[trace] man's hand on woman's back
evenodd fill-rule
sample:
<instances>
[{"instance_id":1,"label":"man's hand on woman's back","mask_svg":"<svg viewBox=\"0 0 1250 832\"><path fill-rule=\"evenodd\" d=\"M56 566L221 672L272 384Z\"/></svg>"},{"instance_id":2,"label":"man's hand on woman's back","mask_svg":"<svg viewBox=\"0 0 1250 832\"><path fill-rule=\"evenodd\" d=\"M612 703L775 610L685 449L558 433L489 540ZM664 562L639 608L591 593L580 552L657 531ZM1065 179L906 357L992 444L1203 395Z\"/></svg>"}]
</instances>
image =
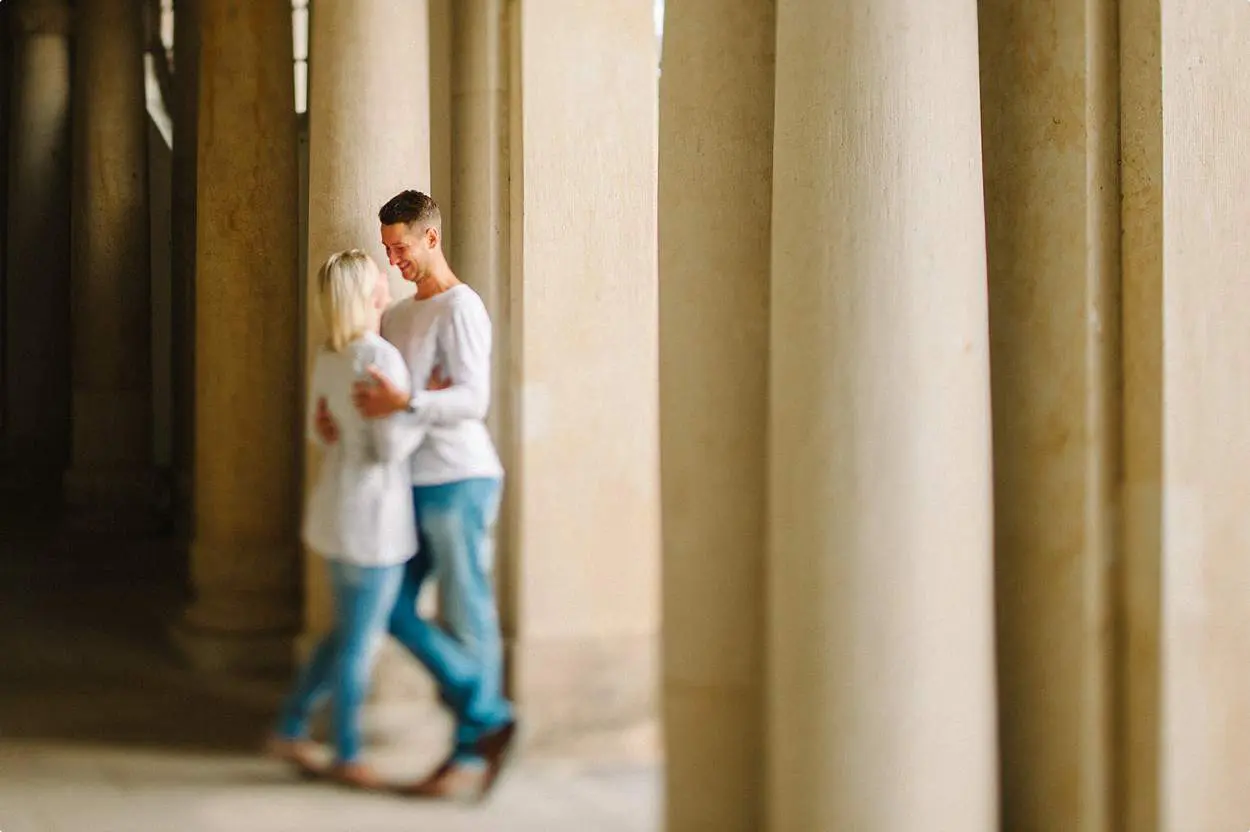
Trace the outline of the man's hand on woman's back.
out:
<instances>
[{"instance_id":1,"label":"man's hand on woman's back","mask_svg":"<svg viewBox=\"0 0 1250 832\"><path fill-rule=\"evenodd\" d=\"M435 391L447 389L452 386L453 382L449 377L443 376L442 366L435 366L427 382L426 390Z\"/></svg>"},{"instance_id":2,"label":"man's hand on woman's back","mask_svg":"<svg viewBox=\"0 0 1250 832\"><path fill-rule=\"evenodd\" d=\"M315 418L315 428L317 433L326 444L333 444L337 442L339 437L339 432L337 424L328 410L326 398L318 398L317 407Z\"/></svg>"}]
</instances>

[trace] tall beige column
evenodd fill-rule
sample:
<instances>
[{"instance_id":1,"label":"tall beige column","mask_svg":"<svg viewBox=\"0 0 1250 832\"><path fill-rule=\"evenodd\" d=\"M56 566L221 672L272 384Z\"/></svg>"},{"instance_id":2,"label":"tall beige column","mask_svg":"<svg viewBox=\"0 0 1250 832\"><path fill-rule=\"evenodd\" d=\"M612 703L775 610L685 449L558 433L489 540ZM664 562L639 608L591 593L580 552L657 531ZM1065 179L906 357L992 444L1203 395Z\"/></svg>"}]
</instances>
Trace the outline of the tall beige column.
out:
<instances>
[{"instance_id":1,"label":"tall beige column","mask_svg":"<svg viewBox=\"0 0 1250 832\"><path fill-rule=\"evenodd\" d=\"M722 3L669 3L666 12L660 97L660 386L664 524L663 593L663 672L667 829L756 832L764 827L764 633L770 253L775 12L770 0L732 0Z\"/></svg>"},{"instance_id":2,"label":"tall beige column","mask_svg":"<svg viewBox=\"0 0 1250 832\"><path fill-rule=\"evenodd\" d=\"M311 16L309 143L309 245L306 316L308 370L325 337L318 308L316 274L330 253L352 247L365 249L387 272L394 298L410 296L414 288L389 266L381 244L377 212L388 199L404 188L430 189L428 43L428 15L425 0L357 0L317 5ZM305 609L309 636L328 628L332 611L321 555L309 553ZM320 453L310 442L305 449L305 490L314 484ZM382 661L382 683L395 679L398 668L393 661ZM388 656L398 652L394 643L385 646ZM399 672L399 680L413 675Z\"/></svg>"},{"instance_id":3,"label":"tall beige column","mask_svg":"<svg viewBox=\"0 0 1250 832\"><path fill-rule=\"evenodd\" d=\"M511 285L509 272L508 69L507 17L504 0L457 0L451 7L451 88L452 144L450 149L453 198L448 216L449 257L458 276L479 292L492 318L494 341L492 399L487 421L506 470L512 470L516 443L510 349ZM512 604L513 568L514 490L506 487L497 537L496 577L505 628L512 628L515 616Z\"/></svg>"},{"instance_id":4,"label":"tall beige column","mask_svg":"<svg viewBox=\"0 0 1250 832\"><path fill-rule=\"evenodd\" d=\"M309 274L309 309L315 311L315 274L329 254L348 247L363 248L387 271L393 297L411 296L413 288L388 264L381 244L377 213L386 200L405 188L430 189L429 121L428 12L425 0L357 0L319 5L311 15L310 67ZM308 341L310 349L324 341L318 314L308 314Z\"/></svg>"},{"instance_id":5,"label":"tall beige column","mask_svg":"<svg viewBox=\"0 0 1250 832\"><path fill-rule=\"evenodd\" d=\"M770 410L768 829L778 832L935 829L986 832L997 827L993 645L989 369L980 140L976 6L974 2L780 0L778 14L773 226Z\"/></svg>"},{"instance_id":6,"label":"tall beige column","mask_svg":"<svg viewBox=\"0 0 1250 832\"><path fill-rule=\"evenodd\" d=\"M290 640L300 621L298 442L304 423L300 396L299 295L297 279L297 182L291 11L285 0L200 0L200 92L197 201L195 514L191 561L195 599L177 636L191 659L201 665L228 669L289 661Z\"/></svg>"},{"instance_id":7,"label":"tall beige column","mask_svg":"<svg viewBox=\"0 0 1250 832\"><path fill-rule=\"evenodd\" d=\"M29 485L58 483L68 458L70 383L69 379L70 133L70 10L66 0L15 0L12 18L14 35L8 189L9 193L5 314L5 455L13 466L27 473Z\"/></svg>"},{"instance_id":8,"label":"tall beige column","mask_svg":"<svg viewBox=\"0 0 1250 832\"><path fill-rule=\"evenodd\" d=\"M1241 46L1250 36L1250 5L1209 6L1196 0L1165 0L1159 3L1161 72L1162 292L1162 625L1161 828L1168 832L1246 828L1250 811L1243 772L1250 769L1250 521L1246 496L1250 489L1250 402L1245 383L1250 331L1246 324L1250 287L1246 280L1248 207L1244 196L1250 189L1250 161L1242 139L1250 127L1250 57Z\"/></svg>"},{"instance_id":9,"label":"tall beige column","mask_svg":"<svg viewBox=\"0 0 1250 832\"><path fill-rule=\"evenodd\" d=\"M658 691L659 580L658 365L656 243L657 66L651 0L569 4L561 0L523 0L512 5L511 183L512 299L509 341L513 378L519 389L516 405L517 446L507 484L515 500L513 618L507 633L514 691L538 740L567 733L646 721L653 715Z\"/></svg>"},{"instance_id":10,"label":"tall beige column","mask_svg":"<svg viewBox=\"0 0 1250 832\"><path fill-rule=\"evenodd\" d=\"M1113 614L1118 590L1114 577L1119 443L1118 304L1119 243L1117 3L1064 0L1025 5L1009 0L981 0L980 11L994 434L996 570L1003 822L1011 830L1104 832L1116 816L1112 784L1115 695Z\"/></svg>"},{"instance_id":11,"label":"tall beige column","mask_svg":"<svg viewBox=\"0 0 1250 832\"><path fill-rule=\"evenodd\" d=\"M72 506L95 515L104 528L126 529L150 527L154 519L153 492L151 302L148 223L147 136L143 57L143 22L140 0L83 0L77 4L75 65L72 312L73 334L73 418L72 467L66 478L66 497Z\"/></svg>"}]
</instances>

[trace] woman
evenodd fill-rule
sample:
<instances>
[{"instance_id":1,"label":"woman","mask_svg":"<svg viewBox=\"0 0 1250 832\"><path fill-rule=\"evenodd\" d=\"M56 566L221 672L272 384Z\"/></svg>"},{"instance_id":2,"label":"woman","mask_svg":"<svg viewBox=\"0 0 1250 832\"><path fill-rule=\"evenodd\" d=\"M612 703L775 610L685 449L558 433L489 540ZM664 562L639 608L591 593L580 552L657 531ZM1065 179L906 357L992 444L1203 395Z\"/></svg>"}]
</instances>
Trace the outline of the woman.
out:
<instances>
[{"instance_id":1,"label":"woman","mask_svg":"<svg viewBox=\"0 0 1250 832\"><path fill-rule=\"evenodd\" d=\"M386 279L371 258L357 249L331 255L318 274L319 301L328 338L316 357L309 390L310 424L323 406L339 425L339 440L327 447L310 427L309 436L326 450L316 485L307 503L303 533L306 544L326 558L332 587L335 619L332 631L317 645L283 708L268 752L310 774L326 774L342 783L363 788L380 788L381 781L362 760L359 711L368 687L373 642L385 633L389 615L401 588L405 563L418 550L408 459L422 438L419 429L404 426L394 419L364 420L352 405L352 387L373 366L410 388L409 372L399 352L377 334L381 311L390 303ZM318 768L316 746L308 738L309 713L329 693L332 703L335 759L327 773Z\"/></svg>"}]
</instances>

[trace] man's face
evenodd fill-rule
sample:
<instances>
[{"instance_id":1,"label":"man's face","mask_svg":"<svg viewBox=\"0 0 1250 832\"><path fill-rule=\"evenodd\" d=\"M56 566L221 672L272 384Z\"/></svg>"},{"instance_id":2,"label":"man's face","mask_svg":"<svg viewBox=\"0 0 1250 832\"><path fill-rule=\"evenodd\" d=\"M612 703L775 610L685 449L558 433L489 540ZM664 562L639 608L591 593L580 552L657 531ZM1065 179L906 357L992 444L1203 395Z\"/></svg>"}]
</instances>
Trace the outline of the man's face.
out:
<instances>
[{"instance_id":1,"label":"man's face","mask_svg":"<svg viewBox=\"0 0 1250 832\"><path fill-rule=\"evenodd\" d=\"M386 250L389 264L398 268L404 280L417 285L428 272L432 247L431 238L433 234L432 229L411 228L403 223L390 225L381 225L382 242Z\"/></svg>"}]
</instances>

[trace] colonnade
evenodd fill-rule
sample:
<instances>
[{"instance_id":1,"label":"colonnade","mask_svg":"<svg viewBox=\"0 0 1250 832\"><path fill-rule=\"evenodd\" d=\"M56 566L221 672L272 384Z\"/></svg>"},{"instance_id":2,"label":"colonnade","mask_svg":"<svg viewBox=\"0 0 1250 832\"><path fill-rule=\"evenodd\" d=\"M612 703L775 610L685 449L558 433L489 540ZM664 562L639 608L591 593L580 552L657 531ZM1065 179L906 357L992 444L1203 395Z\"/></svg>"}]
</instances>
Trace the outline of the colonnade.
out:
<instances>
[{"instance_id":1,"label":"colonnade","mask_svg":"<svg viewBox=\"0 0 1250 832\"><path fill-rule=\"evenodd\" d=\"M295 639L325 626L328 610L317 564L298 544L299 504L318 460L303 438L303 381L318 335L310 282L326 253L360 245L382 260L375 210L402 187L430 189L443 204L452 267L484 296L496 324L494 433L509 472L497 571L513 692L541 740L664 716L669 830L1211 830L1245 826L1250 723L1246 701L1249 454L1241 202L1250 174L1238 142L1250 89L1238 33L1250 35L1250 7L1156 0L1083 3L755 0L668 3L658 92L650 0L574 5L555 0L357 0L313 8L305 274L287 0L178 0L173 90L174 489L190 554L193 601L172 631L189 660L230 673L289 662ZM5 465L62 472L71 507L144 527L152 477L150 282L139 3L13 0L5 252Z\"/></svg>"}]
</instances>

